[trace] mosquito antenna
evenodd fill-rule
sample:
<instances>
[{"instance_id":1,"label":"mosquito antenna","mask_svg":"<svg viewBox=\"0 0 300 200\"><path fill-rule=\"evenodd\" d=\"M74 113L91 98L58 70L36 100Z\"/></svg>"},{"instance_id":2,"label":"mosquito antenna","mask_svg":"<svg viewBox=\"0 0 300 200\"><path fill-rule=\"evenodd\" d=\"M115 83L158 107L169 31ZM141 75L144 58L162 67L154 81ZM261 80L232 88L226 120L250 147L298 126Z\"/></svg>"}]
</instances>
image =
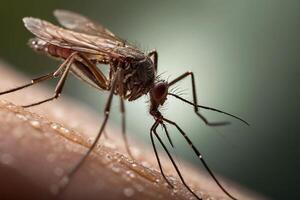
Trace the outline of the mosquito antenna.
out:
<instances>
[{"instance_id":1,"label":"mosquito antenna","mask_svg":"<svg viewBox=\"0 0 300 200\"><path fill-rule=\"evenodd\" d=\"M250 126L250 124L246 121L241 118L234 115L226 112L224 111L219 110L214 108L201 105L196 105L193 103L177 95L172 93L168 93L168 95L170 95L184 102L194 106L198 106L197 107L205 109L210 110L224 114L232 117L237 119L241 121L247 125Z\"/></svg>"}]
</instances>

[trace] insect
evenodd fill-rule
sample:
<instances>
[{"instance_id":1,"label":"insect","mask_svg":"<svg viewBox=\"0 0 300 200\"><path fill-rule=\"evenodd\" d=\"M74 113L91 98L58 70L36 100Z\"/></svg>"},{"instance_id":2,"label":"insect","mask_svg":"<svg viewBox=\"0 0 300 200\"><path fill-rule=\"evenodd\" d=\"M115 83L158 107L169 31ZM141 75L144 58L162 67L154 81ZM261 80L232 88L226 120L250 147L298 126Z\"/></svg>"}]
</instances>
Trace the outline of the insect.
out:
<instances>
[{"instance_id":1,"label":"insect","mask_svg":"<svg viewBox=\"0 0 300 200\"><path fill-rule=\"evenodd\" d=\"M113 97L118 96L120 100L120 108L122 119L122 134L128 154L131 155L126 135L125 124L125 109L124 100L133 101L144 95L148 95L150 99L150 107L149 112L153 117L155 121L150 130L150 136L155 155L162 175L166 182L173 188L173 186L164 173L154 141L154 137L158 140L171 161L180 179L184 185L197 199L201 199L186 183L179 170L173 158L157 132L157 127L161 125L172 147L173 145L166 124L170 124L176 128L190 146L221 190L231 198L236 200L221 184L207 165L201 153L194 145L185 132L181 129L177 123L166 118L162 115L159 109L166 101L169 96L177 99L194 107L194 111L198 117L204 121L206 125L213 126L225 125L229 122L218 122L214 123L210 122L199 112L199 108L206 109L222 113L235 118L249 125L246 121L236 116L220 110L206 106L198 105L196 92L195 77L193 72L186 72L169 82L159 79L157 74L158 54L156 49L147 54L120 38L100 24L95 22L88 18L79 14L70 11L62 10L55 10L54 14L59 22L64 28L59 27L40 19L29 17L23 18L25 27L36 36L28 41L31 48L63 62L55 71L34 79L29 83L0 93L1 95L13 92L53 78L59 78L53 97L27 105L22 107L31 107L59 98L62 92L66 79L70 72L76 77L99 90L104 90L109 92L108 98L104 110L104 118L99 131L94 141L88 150L75 166L66 176L70 180L74 174L78 171L94 148L102 135L110 115L110 110ZM192 86L193 102L189 101L176 94L168 91L170 88L185 78L191 78ZM109 66L109 74L106 76L96 64L104 64ZM66 184L61 192L68 186Z\"/></svg>"}]
</instances>

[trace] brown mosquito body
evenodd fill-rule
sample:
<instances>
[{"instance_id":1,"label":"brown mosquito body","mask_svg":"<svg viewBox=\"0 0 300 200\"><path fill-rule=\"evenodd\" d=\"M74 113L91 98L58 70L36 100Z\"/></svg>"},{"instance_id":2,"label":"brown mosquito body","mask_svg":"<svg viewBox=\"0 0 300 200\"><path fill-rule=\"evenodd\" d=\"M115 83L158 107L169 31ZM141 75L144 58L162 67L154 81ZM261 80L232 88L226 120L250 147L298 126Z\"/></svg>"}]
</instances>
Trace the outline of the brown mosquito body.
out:
<instances>
[{"instance_id":1,"label":"brown mosquito body","mask_svg":"<svg viewBox=\"0 0 300 200\"><path fill-rule=\"evenodd\" d=\"M99 60L100 55L81 52L77 52L78 56L77 60L72 64L70 71L78 78L99 89L110 90L111 86L111 82L118 72L119 72L117 83L115 89L114 94L117 94L123 98L132 101L149 92L149 91L153 86L155 78L155 70L153 67L154 64L149 56L145 55L137 59L120 60L116 59L107 60ZM76 52L70 48L66 48L51 44L42 40L38 38L34 38L30 40L29 44L35 51L42 52L52 57L59 59L65 60L70 57L72 53ZM92 66L96 66L97 63L104 64L109 64L110 68L110 74L108 79L104 77L101 71L99 71L97 67L94 67L94 72L89 69L88 65ZM97 81L95 77L95 72L98 72L96 76L101 76L102 79Z\"/></svg>"},{"instance_id":2,"label":"brown mosquito body","mask_svg":"<svg viewBox=\"0 0 300 200\"><path fill-rule=\"evenodd\" d=\"M50 23L36 18L28 17L23 19L26 28L36 36L36 37L29 40L29 45L35 50L57 59L62 60L62 63L55 71L48 74L34 79L30 83L0 93L1 95L13 92L47 80L60 77L53 96L41 101L23 106L28 107L35 106L50 101L59 97L62 91L69 72L79 79L100 90L110 91L108 97L104 110L104 119L97 135L93 143L86 153L66 176L68 180L77 172L96 145L104 131L106 125L109 118L112 100L114 95L120 96L120 109L122 117L122 131L126 149L130 157L131 154L126 135L125 116L125 109L124 100L133 101L144 95L149 95L150 99L150 108L149 113L153 116L155 121L150 130L150 136L152 144L162 176L171 187L173 186L164 173L156 147L153 136L155 136L169 157L180 179L184 185L197 199L201 199L186 183L179 170L174 160L157 132L157 127L161 125L172 147L173 145L166 124L174 126L192 149L221 190L231 198L236 200L221 184L207 165L201 153L194 145L185 132L181 129L177 123L166 118L160 113L159 109L165 102L168 96L172 96L194 107L194 111L208 126L215 126L229 124L226 122L219 122L213 123L208 121L203 115L199 113L199 108L207 109L222 113L238 119L247 124L247 122L240 118L220 110L206 106L198 105L197 101L196 88L194 74L191 72L187 72L169 82L163 80L159 80L157 74L157 65L158 55L156 50L146 54L124 40L118 37L103 26L83 16L73 12L62 10L57 10L53 13L60 23L65 28L61 28ZM192 83L193 102L191 102L173 93L169 92L169 88L178 82L190 76ZM106 76L98 66L98 64L104 64L109 66L109 72ZM68 184L60 188L60 195L66 188Z\"/></svg>"}]
</instances>

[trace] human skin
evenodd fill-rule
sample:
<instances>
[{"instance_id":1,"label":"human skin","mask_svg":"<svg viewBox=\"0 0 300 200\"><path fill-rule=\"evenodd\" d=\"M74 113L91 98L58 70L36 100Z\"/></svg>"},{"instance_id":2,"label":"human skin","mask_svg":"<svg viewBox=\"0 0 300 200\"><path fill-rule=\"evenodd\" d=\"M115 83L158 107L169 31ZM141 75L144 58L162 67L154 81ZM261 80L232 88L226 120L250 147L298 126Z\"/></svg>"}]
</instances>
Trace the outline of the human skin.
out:
<instances>
[{"instance_id":1,"label":"human skin","mask_svg":"<svg viewBox=\"0 0 300 200\"><path fill-rule=\"evenodd\" d=\"M22 105L36 101L52 95L52 90L40 85L0 97L0 199L55 199L54 195L57 189L57 184L62 176L74 166L81 156L83 156L100 126L101 118L82 104L64 96L58 100L32 108L26 109L15 105ZM97 147L89 157L82 167L71 180L69 186L59 198L64 199L187 199L194 198L181 183L170 163L161 152L163 165L167 175L175 186L175 190L168 187L160 173L154 155L153 150L149 147L140 146L130 139L130 143L133 147L134 160L127 156L118 129L111 126L107 128L108 138L102 137ZM202 195L204 199L212 198L219 199L229 199L205 173L184 162L180 161L184 177L187 183L197 194ZM19 75L4 64L0 62L0 92L30 81ZM227 190L239 199L265 199L218 176L220 180Z\"/></svg>"}]
</instances>

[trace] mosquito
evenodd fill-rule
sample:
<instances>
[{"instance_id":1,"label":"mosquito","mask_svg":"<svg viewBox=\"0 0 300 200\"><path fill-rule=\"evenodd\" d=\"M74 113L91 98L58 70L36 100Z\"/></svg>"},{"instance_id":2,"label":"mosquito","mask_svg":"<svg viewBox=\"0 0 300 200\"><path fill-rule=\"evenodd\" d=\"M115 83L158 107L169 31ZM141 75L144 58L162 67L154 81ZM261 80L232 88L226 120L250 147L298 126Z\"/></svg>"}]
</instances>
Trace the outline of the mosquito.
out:
<instances>
[{"instance_id":1,"label":"mosquito","mask_svg":"<svg viewBox=\"0 0 300 200\"><path fill-rule=\"evenodd\" d=\"M171 188L175 188L165 174L161 164L154 140L154 136L163 148L171 162L184 186L198 199L201 199L186 183L172 156L166 146L157 132L157 127L161 125L172 147L173 145L166 124L168 124L175 127L200 160L212 178L223 192L232 199L237 199L225 189L208 166L199 150L194 145L185 132L180 127L177 123L164 117L159 110L161 106L165 103L168 97L173 97L194 107L195 114L209 126L217 126L229 124L228 122L209 122L199 111L200 108L215 111L235 118L249 125L246 121L236 116L220 110L202 105L198 105L194 72L189 71L184 73L170 82L160 79L157 74L158 58L158 52L154 50L146 54L126 41L120 38L102 25L84 16L70 11L62 10L55 10L54 15L58 21L64 28L59 27L41 19L30 17L23 18L24 26L36 36L29 40L29 46L38 52L41 52L51 57L62 61L62 64L54 71L48 74L32 79L30 83L2 92L0 92L0 95L6 94L17 91L50 79L59 78L53 96L43 100L27 105L22 106L26 108L39 105L53 100L59 98L63 90L67 77L70 72L78 79L101 91L105 90L109 93L104 110L104 118L99 131L91 146L78 162L66 175L67 180L71 179L75 173L79 170L95 147L103 133L110 115L111 106L114 95L118 96L120 100L120 109L122 120L122 134L127 152L131 155L126 134L125 121L125 109L124 100L133 101L144 95L148 95L150 99L150 107L149 112L153 117L155 121L150 130L150 137L160 171L164 179ZM191 78L193 101L186 100L178 95L169 91L169 88L186 78ZM109 66L109 73L106 75L97 65L102 64ZM60 191L60 194L68 185L67 183Z\"/></svg>"}]
</instances>

